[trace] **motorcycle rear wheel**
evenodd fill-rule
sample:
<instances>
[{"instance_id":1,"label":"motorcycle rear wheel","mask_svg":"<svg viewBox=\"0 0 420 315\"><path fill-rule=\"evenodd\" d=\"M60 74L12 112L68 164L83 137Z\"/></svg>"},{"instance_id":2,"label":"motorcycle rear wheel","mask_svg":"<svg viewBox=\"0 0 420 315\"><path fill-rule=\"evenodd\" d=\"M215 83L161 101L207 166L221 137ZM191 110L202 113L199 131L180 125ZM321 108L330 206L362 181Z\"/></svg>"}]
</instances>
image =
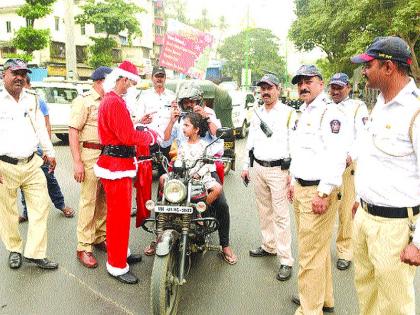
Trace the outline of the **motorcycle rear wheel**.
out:
<instances>
[{"instance_id":1,"label":"motorcycle rear wheel","mask_svg":"<svg viewBox=\"0 0 420 315\"><path fill-rule=\"evenodd\" d=\"M151 301L152 313L155 315L169 315L176 314L179 301L181 288L179 284L175 283L175 278L177 275L177 256L173 249L167 256L155 256L151 279Z\"/></svg>"}]
</instances>

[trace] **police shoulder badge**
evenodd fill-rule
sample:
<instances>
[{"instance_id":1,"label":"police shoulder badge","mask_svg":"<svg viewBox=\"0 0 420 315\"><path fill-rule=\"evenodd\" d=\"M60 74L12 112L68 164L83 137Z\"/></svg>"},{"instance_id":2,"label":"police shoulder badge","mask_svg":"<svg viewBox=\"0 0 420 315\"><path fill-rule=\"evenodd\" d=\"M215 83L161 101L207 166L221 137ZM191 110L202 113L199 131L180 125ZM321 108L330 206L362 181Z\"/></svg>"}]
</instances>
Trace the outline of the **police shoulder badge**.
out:
<instances>
[{"instance_id":1,"label":"police shoulder badge","mask_svg":"<svg viewBox=\"0 0 420 315\"><path fill-rule=\"evenodd\" d=\"M333 120L330 122L331 132L334 133L339 133L341 125L341 122L338 120Z\"/></svg>"}]
</instances>

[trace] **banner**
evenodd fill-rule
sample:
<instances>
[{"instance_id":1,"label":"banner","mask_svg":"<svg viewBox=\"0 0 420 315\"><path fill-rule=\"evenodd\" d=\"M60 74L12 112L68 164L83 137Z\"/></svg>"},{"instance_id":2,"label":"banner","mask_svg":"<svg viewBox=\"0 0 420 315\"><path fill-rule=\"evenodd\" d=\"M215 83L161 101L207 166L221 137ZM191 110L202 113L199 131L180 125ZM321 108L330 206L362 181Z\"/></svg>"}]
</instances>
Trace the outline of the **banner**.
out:
<instances>
[{"instance_id":1,"label":"banner","mask_svg":"<svg viewBox=\"0 0 420 315\"><path fill-rule=\"evenodd\" d=\"M214 39L212 35L198 30L190 26L169 18L168 23L167 32L165 35L163 45L159 59L159 65L166 68L185 74L191 77L200 79L204 78L205 72L208 62L210 49Z\"/></svg>"}]
</instances>

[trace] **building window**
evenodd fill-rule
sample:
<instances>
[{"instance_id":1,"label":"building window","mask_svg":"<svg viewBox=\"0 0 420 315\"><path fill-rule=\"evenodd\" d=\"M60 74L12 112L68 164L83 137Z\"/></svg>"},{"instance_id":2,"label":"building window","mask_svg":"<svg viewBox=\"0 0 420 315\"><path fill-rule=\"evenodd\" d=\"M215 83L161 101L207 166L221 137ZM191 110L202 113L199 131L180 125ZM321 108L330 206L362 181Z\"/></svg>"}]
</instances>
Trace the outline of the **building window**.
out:
<instances>
[{"instance_id":1,"label":"building window","mask_svg":"<svg viewBox=\"0 0 420 315\"><path fill-rule=\"evenodd\" d=\"M6 21L6 29L7 33L11 33L11 21Z\"/></svg>"},{"instance_id":2,"label":"building window","mask_svg":"<svg viewBox=\"0 0 420 315\"><path fill-rule=\"evenodd\" d=\"M81 35L85 35L86 33L86 31L85 24L81 24Z\"/></svg>"},{"instance_id":3,"label":"building window","mask_svg":"<svg viewBox=\"0 0 420 315\"><path fill-rule=\"evenodd\" d=\"M120 49L113 49L112 52L112 61L116 63L121 62L122 60L122 53Z\"/></svg>"},{"instance_id":4,"label":"building window","mask_svg":"<svg viewBox=\"0 0 420 315\"><path fill-rule=\"evenodd\" d=\"M87 59L87 47L85 46L76 46L76 55L77 63L85 63L85 62Z\"/></svg>"},{"instance_id":5,"label":"building window","mask_svg":"<svg viewBox=\"0 0 420 315\"><path fill-rule=\"evenodd\" d=\"M65 43L57 42L51 42L50 49L50 54L52 58L57 58L64 59L65 57Z\"/></svg>"},{"instance_id":6,"label":"building window","mask_svg":"<svg viewBox=\"0 0 420 315\"><path fill-rule=\"evenodd\" d=\"M59 24L60 20L59 17L54 17L55 21L55 31L59 31Z\"/></svg>"},{"instance_id":7,"label":"building window","mask_svg":"<svg viewBox=\"0 0 420 315\"><path fill-rule=\"evenodd\" d=\"M4 58L10 58L8 57L12 54L16 54L17 51L16 48L12 47L3 47L1 50L1 57Z\"/></svg>"},{"instance_id":8,"label":"building window","mask_svg":"<svg viewBox=\"0 0 420 315\"><path fill-rule=\"evenodd\" d=\"M144 58L150 58L150 49L145 47L142 47L143 57Z\"/></svg>"}]
</instances>

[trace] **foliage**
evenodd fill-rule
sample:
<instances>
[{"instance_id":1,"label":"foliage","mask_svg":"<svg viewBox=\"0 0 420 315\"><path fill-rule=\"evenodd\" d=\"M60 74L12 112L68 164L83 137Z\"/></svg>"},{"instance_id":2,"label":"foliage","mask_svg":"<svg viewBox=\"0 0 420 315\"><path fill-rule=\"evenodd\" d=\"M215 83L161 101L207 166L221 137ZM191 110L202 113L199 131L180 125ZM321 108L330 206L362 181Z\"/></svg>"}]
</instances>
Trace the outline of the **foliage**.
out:
<instances>
[{"instance_id":1,"label":"foliage","mask_svg":"<svg viewBox=\"0 0 420 315\"><path fill-rule=\"evenodd\" d=\"M289 36L294 42L296 47L300 50L309 51L315 47L321 48L327 54L326 61L321 61L321 65L331 73L340 71L351 75L355 65L351 65L349 58L354 55L361 52L378 36L396 35L404 39L410 46L413 56L413 62L410 68L418 81L420 77L419 61L420 57L420 17L418 9L419 0L299 0L295 0L297 17L289 31Z\"/></svg>"},{"instance_id":2,"label":"foliage","mask_svg":"<svg viewBox=\"0 0 420 315\"><path fill-rule=\"evenodd\" d=\"M193 25L196 28L204 32L210 31L213 26L214 28L214 25L208 16L208 12L207 9L202 9L200 18L194 20Z\"/></svg>"},{"instance_id":3,"label":"foliage","mask_svg":"<svg viewBox=\"0 0 420 315\"><path fill-rule=\"evenodd\" d=\"M41 30L35 29L31 27L21 27L16 33L14 38L12 41L12 45L21 50L25 51L28 55L32 55L33 51L42 49L48 45L50 37L48 29Z\"/></svg>"},{"instance_id":4,"label":"foliage","mask_svg":"<svg viewBox=\"0 0 420 315\"><path fill-rule=\"evenodd\" d=\"M186 4L185 0L166 0L165 3L165 19L167 19L171 18L179 21L185 24L190 24L189 18L186 15Z\"/></svg>"},{"instance_id":5,"label":"foliage","mask_svg":"<svg viewBox=\"0 0 420 315\"><path fill-rule=\"evenodd\" d=\"M17 53L8 53L7 55L6 53L4 59L15 58L21 59L28 63L29 62L32 60L32 55L31 55L24 53L21 54Z\"/></svg>"},{"instance_id":6,"label":"foliage","mask_svg":"<svg viewBox=\"0 0 420 315\"><path fill-rule=\"evenodd\" d=\"M246 30L227 38L218 50L222 58L226 60L223 70L225 76L232 76L238 82L240 82L241 72L245 65L244 62L246 54L247 42L246 38L248 35L248 55L249 67L251 70L251 81L259 80L261 76L268 72L272 72L278 75L279 79L284 82L286 78L286 67L284 59L278 54L279 50L279 40L270 30L259 28L254 28Z\"/></svg>"},{"instance_id":7,"label":"foliage","mask_svg":"<svg viewBox=\"0 0 420 315\"><path fill-rule=\"evenodd\" d=\"M89 53L90 57L89 60L89 64L92 68L96 69L100 66L113 66L112 49L117 47L117 43L114 39L110 38L95 38L91 37L95 44L89 47Z\"/></svg>"}]
</instances>

